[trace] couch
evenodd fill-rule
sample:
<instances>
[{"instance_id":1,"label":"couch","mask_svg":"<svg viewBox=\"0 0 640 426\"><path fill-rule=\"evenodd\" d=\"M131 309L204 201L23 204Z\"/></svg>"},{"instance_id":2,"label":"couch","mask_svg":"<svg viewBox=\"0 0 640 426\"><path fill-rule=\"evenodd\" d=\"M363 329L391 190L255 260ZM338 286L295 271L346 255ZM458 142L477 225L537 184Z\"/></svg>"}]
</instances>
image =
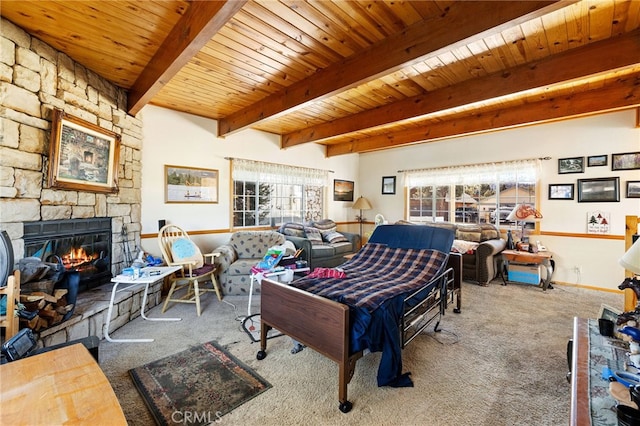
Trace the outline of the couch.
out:
<instances>
[{"instance_id":1,"label":"couch","mask_svg":"<svg viewBox=\"0 0 640 426\"><path fill-rule=\"evenodd\" d=\"M480 285L484 286L497 277L502 266L500 254L506 247L506 241L502 238L498 229L492 224L485 223L479 224L461 224L449 222L423 223L428 226L442 227L453 230L456 234L452 250L462 254L463 280L476 282ZM413 224L412 222L400 221L396 223Z\"/></svg>"},{"instance_id":2,"label":"couch","mask_svg":"<svg viewBox=\"0 0 640 426\"><path fill-rule=\"evenodd\" d=\"M284 235L274 231L239 231L232 234L228 243L217 248L212 252L221 254L216 259L216 264L218 268L218 279L225 295L248 295L250 286L250 280L251 268L261 261L270 247L282 245L286 242Z\"/></svg>"},{"instance_id":3,"label":"couch","mask_svg":"<svg viewBox=\"0 0 640 426\"><path fill-rule=\"evenodd\" d=\"M297 249L303 249L300 257L307 261L308 265L312 270L317 267L334 267L342 264L346 260L344 256L357 252L360 247L360 237L358 234L343 232L338 232L336 223L330 219L326 219L319 221L314 221L306 223L300 223L290 222L282 224L278 230L287 240L292 242Z\"/></svg>"}]
</instances>

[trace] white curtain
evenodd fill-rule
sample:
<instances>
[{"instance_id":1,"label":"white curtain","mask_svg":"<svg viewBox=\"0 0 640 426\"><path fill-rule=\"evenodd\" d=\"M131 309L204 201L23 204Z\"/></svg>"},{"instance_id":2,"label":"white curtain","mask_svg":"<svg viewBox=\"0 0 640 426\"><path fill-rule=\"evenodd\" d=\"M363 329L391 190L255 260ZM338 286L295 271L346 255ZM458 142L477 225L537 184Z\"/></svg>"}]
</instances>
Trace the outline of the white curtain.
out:
<instances>
[{"instance_id":1,"label":"white curtain","mask_svg":"<svg viewBox=\"0 0 640 426\"><path fill-rule=\"evenodd\" d=\"M410 170L405 172L405 187L414 187L434 185L472 185L493 182L531 182L535 183L539 174L540 162L538 159L530 159L505 162L489 163L426 169Z\"/></svg>"},{"instance_id":2,"label":"white curtain","mask_svg":"<svg viewBox=\"0 0 640 426\"><path fill-rule=\"evenodd\" d=\"M263 183L274 183L296 185L319 186L328 186L328 170L299 167L280 164L233 158L231 164L233 180L248 181L253 181Z\"/></svg>"}]
</instances>

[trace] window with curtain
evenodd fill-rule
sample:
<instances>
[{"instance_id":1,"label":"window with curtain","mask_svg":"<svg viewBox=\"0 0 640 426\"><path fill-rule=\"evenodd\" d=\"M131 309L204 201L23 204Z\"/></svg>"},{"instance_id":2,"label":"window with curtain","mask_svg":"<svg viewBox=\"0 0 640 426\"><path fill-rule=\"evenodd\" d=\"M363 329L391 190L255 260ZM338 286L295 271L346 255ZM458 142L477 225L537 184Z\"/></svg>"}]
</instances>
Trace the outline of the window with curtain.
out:
<instances>
[{"instance_id":1,"label":"window with curtain","mask_svg":"<svg viewBox=\"0 0 640 426\"><path fill-rule=\"evenodd\" d=\"M408 196L407 203L408 221L447 221L463 223L493 223L497 225L512 225L506 218L517 203L526 203L535 206L536 198L536 188L539 172L539 160L521 160L515 161L406 171L405 184Z\"/></svg>"},{"instance_id":2,"label":"window with curtain","mask_svg":"<svg viewBox=\"0 0 640 426\"><path fill-rule=\"evenodd\" d=\"M233 185L233 226L237 228L243 227L274 226L287 222L299 222L322 219L324 208L324 189L327 185L328 174L326 170L299 167L241 159L232 159L231 165Z\"/></svg>"}]
</instances>

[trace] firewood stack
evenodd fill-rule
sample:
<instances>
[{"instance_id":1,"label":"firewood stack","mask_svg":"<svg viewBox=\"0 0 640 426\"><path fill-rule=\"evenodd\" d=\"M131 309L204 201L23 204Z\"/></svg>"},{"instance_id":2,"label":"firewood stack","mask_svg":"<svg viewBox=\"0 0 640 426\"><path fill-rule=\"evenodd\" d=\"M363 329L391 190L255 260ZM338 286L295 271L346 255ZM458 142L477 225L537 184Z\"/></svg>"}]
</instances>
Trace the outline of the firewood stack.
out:
<instances>
[{"instance_id":1,"label":"firewood stack","mask_svg":"<svg viewBox=\"0 0 640 426\"><path fill-rule=\"evenodd\" d=\"M20 295L20 302L25 305L25 310L37 314L31 318L20 318L21 326L30 328L34 331L38 331L58 324L62 322L65 315L74 308L74 304L68 304L66 298L68 290L64 289L55 289L52 295L42 291L36 291L26 294Z\"/></svg>"},{"instance_id":2,"label":"firewood stack","mask_svg":"<svg viewBox=\"0 0 640 426\"><path fill-rule=\"evenodd\" d=\"M55 264L44 262L34 256L19 260L19 268L21 272L21 289L20 302L25 308L18 311L21 328L28 327L34 331L38 331L61 323L67 313L73 311L74 305L67 302L68 289L54 289L63 276L64 269Z\"/></svg>"}]
</instances>

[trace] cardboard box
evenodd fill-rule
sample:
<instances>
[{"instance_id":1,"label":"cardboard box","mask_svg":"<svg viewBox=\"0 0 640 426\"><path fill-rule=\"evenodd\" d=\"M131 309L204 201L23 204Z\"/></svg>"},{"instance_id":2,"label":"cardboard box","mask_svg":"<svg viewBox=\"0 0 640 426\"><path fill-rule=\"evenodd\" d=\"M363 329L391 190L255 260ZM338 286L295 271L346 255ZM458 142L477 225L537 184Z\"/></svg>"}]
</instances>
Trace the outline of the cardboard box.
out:
<instances>
[{"instance_id":1,"label":"cardboard box","mask_svg":"<svg viewBox=\"0 0 640 426\"><path fill-rule=\"evenodd\" d=\"M508 267L508 280L511 281L524 283L538 285L540 284L541 278L540 265L532 265L512 264L510 263Z\"/></svg>"}]
</instances>

